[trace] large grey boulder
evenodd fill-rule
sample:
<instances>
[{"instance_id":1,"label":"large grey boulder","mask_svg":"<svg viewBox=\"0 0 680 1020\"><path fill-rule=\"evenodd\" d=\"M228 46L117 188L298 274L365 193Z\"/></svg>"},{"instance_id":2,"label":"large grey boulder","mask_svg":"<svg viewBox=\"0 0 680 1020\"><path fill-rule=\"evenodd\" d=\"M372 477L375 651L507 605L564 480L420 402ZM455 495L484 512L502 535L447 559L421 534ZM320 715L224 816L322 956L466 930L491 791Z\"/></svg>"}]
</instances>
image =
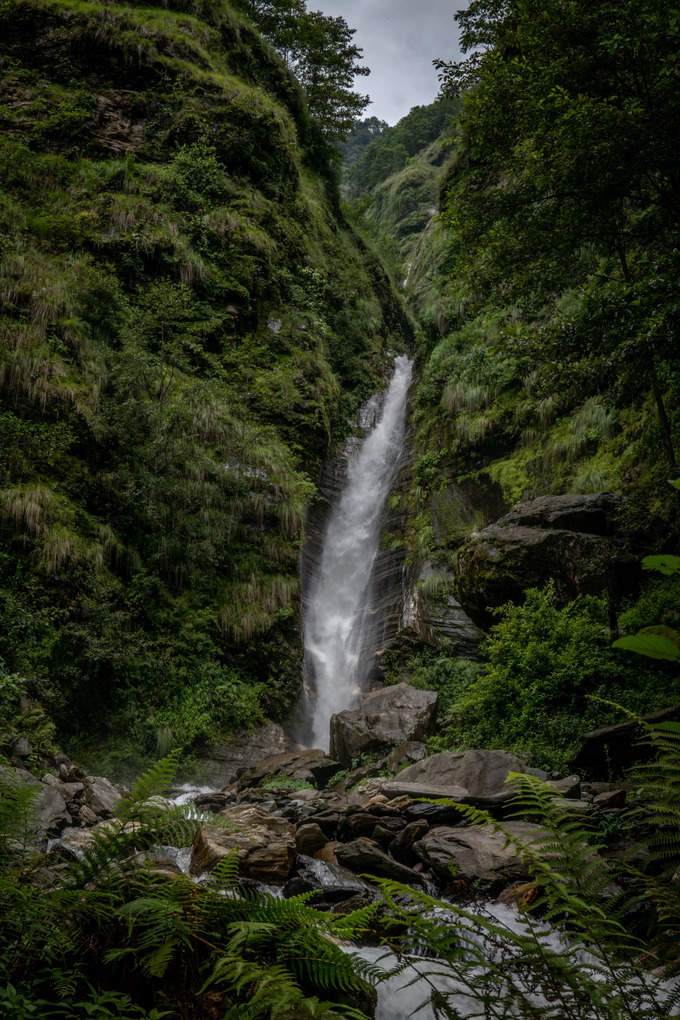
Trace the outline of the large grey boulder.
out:
<instances>
[{"instance_id":1,"label":"large grey boulder","mask_svg":"<svg viewBox=\"0 0 680 1020\"><path fill-rule=\"evenodd\" d=\"M500 750L468 750L463 752L441 752L414 764L402 771L396 779L383 785L383 791L390 796L406 795L437 798L444 797L489 808L503 804L513 796L513 788L505 782L510 772L533 774L547 780L547 774L529 767L514 754Z\"/></svg>"},{"instance_id":2,"label":"large grey boulder","mask_svg":"<svg viewBox=\"0 0 680 1020\"><path fill-rule=\"evenodd\" d=\"M67 808L65 800L55 788L48 786L42 786L34 805L31 815L30 829L40 840L58 836L64 828L71 825L72 818Z\"/></svg>"},{"instance_id":3,"label":"large grey boulder","mask_svg":"<svg viewBox=\"0 0 680 1020\"><path fill-rule=\"evenodd\" d=\"M332 776L342 768L341 763L333 761L318 748L295 752L287 752L266 757L250 767L243 769L238 776L238 784L239 788L256 787L267 780L283 778L306 781L317 785L325 785Z\"/></svg>"},{"instance_id":4,"label":"large grey boulder","mask_svg":"<svg viewBox=\"0 0 680 1020\"><path fill-rule=\"evenodd\" d=\"M111 816L122 797L122 790L105 777L87 776L85 780L85 803L96 815L106 817Z\"/></svg>"},{"instance_id":5,"label":"large grey boulder","mask_svg":"<svg viewBox=\"0 0 680 1020\"><path fill-rule=\"evenodd\" d=\"M196 876L212 869L219 861L238 847L239 853L239 868L241 876L267 883L282 884L289 878L295 859L295 830L292 824L280 816L274 815L254 805L244 804L226 808L219 817L231 824L226 828L208 824L200 828L193 841L190 870Z\"/></svg>"},{"instance_id":6,"label":"large grey boulder","mask_svg":"<svg viewBox=\"0 0 680 1020\"><path fill-rule=\"evenodd\" d=\"M623 502L621 497L606 493L544 497L517 505L511 512L472 536L459 552L456 569L456 593L462 604L475 621L483 625L492 621L488 609L510 601L522 602L526 588L541 587L552 579L559 599L566 601L585 593L598 593L604 590L624 591L631 587L639 575L637 557L631 555L617 536L617 513Z\"/></svg>"},{"instance_id":7,"label":"large grey boulder","mask_svg":"<svg viewBox=\"0 0 680 1020\"><path fill-rule=\"evenodd\" d=\"M359 708L338 713L331 718L331 755L347 766L363 752L385 751L408 741L421 741L427 732L433 717L437 700L436 692L419 690L404 683L375 690L363 695Z\"/></svg>"},{"instance_id":8,"label":"large grey boulder","mask_svg":"<svg viewBox=\"0 0 680 1020\"><path fill-rule=\"evenodd\" d=\"M199 775L203 783L218 788L225 787L235 779L240 770L251 766L268 757L285 753L290 750L289 740L284 730L280 725L271 723L241 734L225 744L212 746L198 755Z\"/></svg>"},{"instance_id":9,"label":"large grey boulder","mask_svg":"<svg viewBox=\"0 0 680 1020\"><path fill-rule=\"evenodd\" d=\"M507 845L505 836L488 828L440 826L433 828L421 839L414 843L412 849L441 882L462 881L488 893L499 890L509 882L528 877L527 867L520 859L513 845ZM527 844L540 839L544 834L539 826L524 822L508 822L504 828Z\"/></svg>"}]
</instances>

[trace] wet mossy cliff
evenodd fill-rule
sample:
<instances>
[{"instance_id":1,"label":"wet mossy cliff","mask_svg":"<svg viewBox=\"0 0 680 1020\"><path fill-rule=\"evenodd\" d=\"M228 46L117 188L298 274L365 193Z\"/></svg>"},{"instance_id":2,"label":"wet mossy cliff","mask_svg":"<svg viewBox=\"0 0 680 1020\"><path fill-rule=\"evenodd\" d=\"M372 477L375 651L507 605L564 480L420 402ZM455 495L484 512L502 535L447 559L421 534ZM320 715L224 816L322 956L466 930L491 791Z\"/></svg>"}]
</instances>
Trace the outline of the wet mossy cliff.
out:
<instances>
[{"instance_id":1,"label":"wet mossy cliff","mask_svg":"<svg viewBox=\"0 0 680 1020\"><path fill-rule=\"evenodd\" d=\"M300 685L298 563L302 525L322 462L359 404L381 382L389 352L403 346L407 324L380 263L357 238L340 214L331 151L308 114L296 81L267 43L222 0L159 6L62 0L13 0L0 6L0 654L6 711L35 712L38 700L56 720L61 740L86 733L93 745L122 730L142 754L169 740L190 743L286 710Z\"/></svg>"}]
</instances>

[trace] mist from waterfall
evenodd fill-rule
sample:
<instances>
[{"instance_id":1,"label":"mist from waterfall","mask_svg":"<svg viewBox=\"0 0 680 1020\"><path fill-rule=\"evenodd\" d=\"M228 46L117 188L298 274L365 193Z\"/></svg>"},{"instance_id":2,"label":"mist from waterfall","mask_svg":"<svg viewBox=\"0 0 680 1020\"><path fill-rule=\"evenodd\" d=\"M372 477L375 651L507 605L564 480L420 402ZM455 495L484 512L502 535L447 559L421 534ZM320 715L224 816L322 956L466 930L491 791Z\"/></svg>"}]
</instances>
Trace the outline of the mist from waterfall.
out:
<instances>
[{"instance_id":1,"label":"mist from waterfall","mask_svg":"<svg viewBox=\"0 0 680 1020\"><path fill-rule=\"evenodd\" d=\"M353 706L372 669L378 631L377 621L371 607L372 576L379 545L383 508L398 472L404 441L407 396L411 378L412 365L408 358L401 356L395 359L394 371L385 396L381 417L358 447L350 452L346 482L341 497L331 513L324 535L320 561L311 582L306 604L304 624L305 670L304 721L308 742L312 747L328 748L330 719L333 714Z\"/></svg>"}]
</instances>

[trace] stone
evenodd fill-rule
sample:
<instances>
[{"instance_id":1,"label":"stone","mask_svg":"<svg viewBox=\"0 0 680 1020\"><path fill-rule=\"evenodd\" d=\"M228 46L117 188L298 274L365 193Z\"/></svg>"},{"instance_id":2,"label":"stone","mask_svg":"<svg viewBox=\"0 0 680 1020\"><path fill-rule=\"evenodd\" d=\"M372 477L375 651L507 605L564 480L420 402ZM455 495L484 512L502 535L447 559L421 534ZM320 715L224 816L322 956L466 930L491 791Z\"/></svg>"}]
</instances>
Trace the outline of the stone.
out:
<instances>
[{"instance_id":1,"label":"stone","mask_svg":"<svg viewBox=\"0 0 680 1020\"><path fill-rule=\"evenodd\" d=\"M20 758L26 758L33 754L33 748L29 741L23 735L17 738L12 746L11 753L13 757Z\"/></svg>"},{"instance_id":2,"label":"stone","mask_svg":"<svg viewBox=\"0 0 680 1020\"><path fill-rule=\"evenodd\" d=\"M479 657L479 646L485 635L470 617L455 596L455 573L427 562L422 567L416 582L411 588L406 597L405 625L416 633L422 641L436 646L445 640L448 654L456 657L475 659Z\"/></svg>"},{"instance_id":3,"label":"stone","mask_svg":"<svg viewBox=\"0 0 680 1020\"><path fill-rule=\"evenodd\" d=\"M469 796L469 792L465 787L453 785L444 787L433 786L427 783L407 782L400 778L384 783L382 788L385 795L391 798L406 796L412 799L421 798L439 799L444 798L462 802Z\"/></svg>"},{"instance_id":4,"label":"stone","mask_svg":"<svg viewBox=\"0 0 680 1020\"><path fill-rule=\"evenodd\" d=\"M510 772L536 774L545 780L546 774L535 769L531 769L514 754L500 750L472 750L461 752L441 752L411 766L401 772L397 780L391 782L398 783L401 794L408 793L408 784L417 784L418 796L431 797L445 797L491 809L501 806L515 794L511 786L505 783ZM383 786L387 794L392 784Z\"/></svg>"},{"instance_id":5,"label":"stone","mask_svg":"<svg viewBox=\"0 0 680 1020\"><path fill-rule=\"evenodd\" d=\"M41 839L58 836L64 828L71 825L72 818L68 810L64 799L58 790L50 786L41 786L41 790L32 808L30 826L31 831Z\"/></svg>"},{"instance_id":6,"label":"stone","mask_svg":"<svg viewBox=\"0 0 680 1020\"><path fill-rule=\"evenodd\" d=\"M612 535L618 530L616 517L626 504L625 497L612 493L591 493L589 494L568 494L539 497L530 501L519 503L496 522L501 526L524 526L566 530L604 536Z\"/></svg>"},{"instance_id":7,"label":"stone","mask_svg":"<svg viewBox=\"0 0 680 1020\"><path fill-rule=\"evenodd\" d=\"M500 890L512 882L528 878L527 866L520 860L512 846L506 846L506 837L501 833L495 833L490 828L468 827L442 827L434 827L422 838L413 844L413 849L427 867L431 869L440 881L445 883L457 880L489 893ZM535 841L545 835L540 827L527 822L509 822L505 826L509 832L527 842Z\"/></svg>"},{"instance_id":8,"label":"stone","mask_svg":"<svg viewBox=\"0 0 680 1020\"><path fill-rule=\"evenodd\" d=\"M472 536L459 551L456 568L456 593L466 611L482 628L492 622L491 609L508 601L521 602L526 588L540 587L552 579L559 601L566 602L581 594L599 593L608 589L623 593L634 588L640 573L639 563L617 536L616 514L623 502L620 497L606 493L544 497L517 505L511 512Z\"/></svg>"},{"instance_id":9,"label":"stone","mask_svg":"<svg viewBox=\"0 0 680 1020\"><path fill-rule=\"evenodd\" d=\"M427 747L425 743L420 741L407 741L394 749L387 758L387 767L391 772L395 772L426 757L427 751Z\"/></svg>"},{"instance_id":10,"label":"stone","mask_svg":"<svg viewBox=\"0 0 680 1020\"><path fill-rule=\"evenodd\" d=\"M206 749L198 755L199 774L202 784L223 789L235 779L239 770L255 765L259 761L271 756L286 753L289 749L289 740L282 726L272 723L242 733L227 744L216 745Z\"/></svg>"},{"instance_id":11,"label":"stone","mask_svg":"<svg viewBox=\"0 0 680 1020\"><path fill-rule=\"evenodd\" d=\"M80 806L78 818L82 825L88 826L92 826L96 824L98 820L97 816L85 803Z\"/></svg>"},{"instance_id":12,"label":"stone","mask_svg":"<svg viewBox=\"0 0 680 1020\"><path fill-rule=\"evenodd\" d=\"M561 796L568 798L580 798L581 794L581 781L579 775L574 775L560 779L551 781L547 784Z\"/></svg>"},{"instance_id":13,"label":"stone","mask_svg":"<svg viewBox=\"0 0 680 1020\"><path fill-rule=\"evenodd\" d=\"M619 776L637 762L648 760L654 754L651 746L640 739L643 735L643 730L634 719L623 723L608 726L586 733L583 738L581 747L570 766L596 776L612 775ZM642 717L643 721L652 724L669 720L680 721L680 705L675 705Z\"/></svg>"},{"instance_id":14,"label":"stone","mask_svg":"<svg viewBox=\"0 0 680 1020\"><path fill-rule=\"evenodd\" d=\"M104 777L88 776L85 781L85 802L96 815L108 817L113 814L116 806L123 796L120 789Z\"/></svg>"},{"instance_id":15,"label":"stone","mask_svg":"<svg viewBox=\"0 0 680 1020\"><path fill-rule=\"evenodd\" d=\"M295 859L295 831L293 826L281 816L273 815L254 805L242 804L226 808L219 816L232 824L228 829L214 825L204 825L198 831L193 841L190 870L192 874L199 875L214 868L218 861L235 849L239 848L239 869L242 876L266 883L283 884L290 875Z\"/></svg>"},{"instance_id":16,"label":"stone","mask_svg":"<svg viewBox=\"0 0 680 1020\"><path fill-rule=\"evenodd\" d=\"M412 851L413 844L417 841L423 838L429 829L429 825L426 819L420 819L409 823L394 837L389 846L390 853L397 859L403 863L412 864L415 856Z\"/></svg>"},{"instance_id":17,"label":"stone","mask_svg":"<svg viewBox=\"0 0 680 1020\"><path fill-rule=\"evenodd\" d=\"M432 721L437 701L436 692L419 690L404 683L396 685L375 690L363 695L358 709L341 712L331 717L331 755L347 766L362 753L384 751L408 741L420 741L425 736Z\"/></svg>"},{"instance_id":18,"label":"stone","mask_svg":"<svg viewBox=\"0 0 680 1020\"><path fill-rule=\"evenodd\" d=\"M229 799L228 795L222 792L215 791L198 795L193 802L198 810L214 813L218 813L227 806Z\"/></svg>"},{"instance_id":19,"label":"stone","mask_svg":"<svg viewBox=\"0 0 680 1020\"><path fill-rule=\"evenodd\" d=\"M348 794L348 804L364 808L376 796L382 793L384 779L381 777L374 777L366 780L361 783L355 788L351 789Z\"/></svg>"},{"instance_id":20,"label":"stone","mask_svg":"<svg viewBox=\"0 0 680 1020\"><path fill-rule=\"evenodd\" d=\"M335 850L342 844L337 841L329 841L325 846L315 853L314 858L332 864L339 865Z\"/></svg>"},{"instance_id":21,"label":"stone","mask_svg":"<svg viewBox=\"0 0 680 1020\"><path fill-rule=\"evenodd\" d=\"M325 789L331 779L345 768L341 763L330 758L325 757L313 762L309 765L309 770L312 776L314 782L318 789Z\"/></svg>"},{"instance_id":22,"label":"stone","mask_svg":"<svg viewBox=\"0 0 680 1020\"><path fill-rule=\"evenodd\" d=\"M599 793L593 798L593 804L597 807L604 810L618 810L625 807L627 795L626 790L621 788L613 790Z\"/></svg>"},{"instance_id":23,"label":"stone","mask_svg":"<svg viewBox=\"0 0 680 1020\"><path fill-rule=\"evenodd\" d=\"M319 825L313 822L307 822L298 828L295 835L295 844L297 853L311 857L327 843L327 837Z\"/></svg>"},{"instance_id":24,"label":"stone","mask_svg":"<svg viewBox=\"0 0 680 1020\"><path fill-rule=\"evenodd\" d=\"M274 755L264 758L253 765L240 771L237 778L239 788L256 787L268 780L282 777L312 782L314 777L311 769L311 765L325 763L330 761L323 751L316 749Z\"/></svg>"},{"instance_id":25,"label":"stone","mask_svg":"<svg viewBox=\"0 0 680 1020\"><path fill-rule=\"evenodd\" d=\"M316 906L321 898L326 904L334 904L358 895L366 897L369 902L374 898L375 894L370 885L358 877L350 870L333 861L326 861L301 855L296 861L296 875L284 886L283 893L286 898L295 894L293 883L304 882L309 891L317 890L321 896L313 901Z\"/></svg>"},{"instance_id":26,"label":"stone","mask_svg":"<svg viewBox=\"0 0 680 1020\"><path fill-rule=\"evenodd\" d=\"M338 862L343 866L354 872L369 876L373 875L388 878L408 884L421 884L422 880L419 875L410 868L402 864L390 857L373 842L364 838L359 838L349 843L338 846L335 851Z\"/></svg>"}]
</instances>

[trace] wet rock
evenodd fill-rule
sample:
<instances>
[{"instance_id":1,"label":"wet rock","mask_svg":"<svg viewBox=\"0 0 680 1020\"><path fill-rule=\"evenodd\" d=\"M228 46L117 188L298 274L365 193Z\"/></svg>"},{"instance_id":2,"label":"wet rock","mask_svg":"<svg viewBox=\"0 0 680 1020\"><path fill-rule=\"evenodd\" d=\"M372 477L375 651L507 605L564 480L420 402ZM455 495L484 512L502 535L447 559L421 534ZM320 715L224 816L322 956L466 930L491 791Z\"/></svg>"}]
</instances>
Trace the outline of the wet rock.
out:
<instances>
[{"instance_id":1,"label":"wet rock","mask_svg":"<svg viewBox=\"0 0 680 1020\"><path fill-rule=\"evenodd\" d=\"M432 829L421 839L414 843L413 849L427 867L431 869L441 882L446 883L452 880L462 880L476 889L488 892L499 891L511 882L528 877L527 867L519 858L512 846L506 846L506 838L502 833L495 833L489 828L437 827ZM544 835L539 826L522 822L510 822L505 826L512 834L528 842L534 841Z\"/></svg>"},{"instance_id":2,"label":"wet rock","mask_svg":"<svg viewBox=\"0 0 680 1020\"><path fill-rule=\"evenodd\" d=\"M122 796L121 790L105 777L87 776L85 782L85 803L94 813L100 816L109 817L114 811Z\"/></svg>"},{"instance_id":3,"label":"wet rock","mask_svg":"<svg viewBox=\"0 0 680 1020\"><path fill-rule=\"evenodd\" d=\"M364 838L359 838L349 843L340 845L335 851L338 862L343 866L356 873L389 878L405 883L420 884L421 880L420 876L410 868L391 858L374 843Z\"/></svg>"},{"instance_id":4,"label":"wet rock","mask_svg":"<svg viewBox=\"0 0 680 1020\"><path fill-rule=\"evenodd\" d=\"M229 796L222 792L215 791L198 795L193 802L198 810L214 813L218 813L226 807L229 801Z\"/></svg>"},{"instance_id":5,"label":"wet rock","mask_svg":"<svg viewBox=\"0 0 680 1020\"><path fill-rule=\"evenodd\" d=\"M296 862L296 875L284 887L283 893L286 898L295 894L292 890L304 882L308 890L317 890L320 894L319 898L314 900L315 907L322 901L330 905L359 895L367 902L371 902L375 897L375 892L368 883L359 878L351 871L337 863L300 855Z\"/></svg>"},{"instance_id":6,"label":"wet rock","mask_svg":"<svg viewBox=\"0 0 680 1020\"><path fill-rule=\"evenodd\" d=\"M295 835L295 844L297 853L311 857L328 842L327 836L317 823L311 822L307 822L298 828Z\"/></svg>"},{"instance_id":7,"label":"wet rock","mask_svg":"<svg viewBox=\"0 0 680 1020\"><path fill-rule=\"evenodd\" d=\"M514 795L512 786L505 785L509 772L532 774L546 780L546 773L530 768L514 754L499 750L469 750L464 752L441 752L411 766L401 772L397 781L402 791L409 792L405 784L418 784L418 796L445 797L491 809L501 806ZM384 787L386 794L393 787L389 784Z\"/></svg>"},{"instance_id":8,"label":"wet rock","mask_svg":"<svg viewBox=\"0 0 680 1020\"><path fill-rule=\"evenodd\" d=\"M394 686L372 691L362 697L359 709L338 713L331 718L331 755L348 766L360 753L382 751L409 741L420 741L427 732L433 716L437 700L436 692L419 690L401 682Z\"/></svg>"},{"instance_id":9,"label":"wet rock","mask_svg":"<svg viewBox=\"0 0 680 1020\"><path fill-rule=\"evenodd\" d=\"M316 813L308 819L308 823L316 823L329 839L334 837L337 831L341 816L338 812L328 811L329 812Z\"/></svg>"},{"instance_id":10,"label":"wet rock","mask_svg":"<svg viewBox=\"0 0 680 1020\"><path fill-rule=\"evenodd\" d=\"M417 841L423 838L429 829L429 823L424 818L408 823L394 838L389 846L390 853L397 859L403 863L410 865L414 862L415 856L412 850L413 844Z\"/></svg>"},{"instance_id":11,"label":"wet rock","mask_svg":"<svg viewBox=\"0 0 680 1020\"><path fill-rule=\"evenodd\" d=\"M197 833L193 842L190 871L196 876L210 870L225 856L235 849L239 849L239 871L244 877L267 883L282 884L289 876L295 860L295 831L292 825L282 817L270 814L257 806L243 804L226 808L219 817L232 824L231 828L222 828L215 825L202 826Z\"/></svg>"}]
</instances>

